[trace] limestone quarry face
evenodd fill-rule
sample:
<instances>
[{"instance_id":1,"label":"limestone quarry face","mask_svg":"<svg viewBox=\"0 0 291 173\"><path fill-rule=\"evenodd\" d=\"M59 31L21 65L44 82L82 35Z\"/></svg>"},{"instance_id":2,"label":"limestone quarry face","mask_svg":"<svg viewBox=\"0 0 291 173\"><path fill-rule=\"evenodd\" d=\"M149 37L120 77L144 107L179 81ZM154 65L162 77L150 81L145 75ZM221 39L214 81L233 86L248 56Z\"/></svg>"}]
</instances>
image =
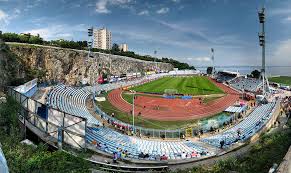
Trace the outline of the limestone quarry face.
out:
<instances>
[{"instance_id":1,"label":"limestone quarry face","mask_svg":"<svg viewBox=\"0 0 291 173\"><path fill-rule=\"evenodd\" d=\"M108 74L117 75L129 73L134 73L139 72L143 73L149 70L153 69L157 66L161 70L165 71L169 71L173 69L173 65L166 63L157 63L146 61L139 60L127 57L122 56L99 53L95 52L90 54L90 58L87 51L68 49L45 46L40 46L21 44L9 44L10 51L19 57L20 57L25 64L31 68L36 69L46 70L46 80L52 80L61 81L67 84L71 85L75 85L83 80L88 81L89 85L93 83L94 79L97 79L98 75L101 71Z\"/></svg>"}]
</instances>

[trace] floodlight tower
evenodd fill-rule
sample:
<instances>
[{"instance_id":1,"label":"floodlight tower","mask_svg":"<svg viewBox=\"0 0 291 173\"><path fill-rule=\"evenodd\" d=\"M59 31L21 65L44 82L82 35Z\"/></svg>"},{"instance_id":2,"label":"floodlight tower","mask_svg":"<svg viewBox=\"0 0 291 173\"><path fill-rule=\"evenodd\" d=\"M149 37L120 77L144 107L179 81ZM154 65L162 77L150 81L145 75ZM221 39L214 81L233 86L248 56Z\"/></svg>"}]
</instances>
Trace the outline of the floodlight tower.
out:
<instances>
[{"instance_id":1,"label":"floodlight tower","mask_svg":"<svg viewBox=\"0 0 291 173\"><path fill-rule=\"evenodd\" d=\"M87 56L88 60L89 60L91 52L91 50L93 43L92 39L93 33L93 27L89 27L91 28L88 28L88 40L87 44L88 48L88 58ZM93 84L93 90L92 88L93 96L93 105L95 105L94 102L96 90L97 85L96 87L96 80L94 70L93 68L93 82L91 80L91 85Z\"/></svg>"},{"instance_id":2,"label":"floodlight tower","mask_svg":"<svg viewBox=\"0 0 291 173\"><path fill-rule=\"evenodd\" d=\"M263 81L263 94L265 97L266 92L269 88L268 80L265 73L265 8L263 7L258 13L259 21L261 25L261 29L262 29L260 33L258 34L259 38L259 43L262 48L262 62L261 77ZM267 86L266 84L267 82Z\"/></svg>"},{"instance_id":3,"label":"floodlight tower","mask_svg":"<svg viewBox=\"0 0 291 173\"><path fill-rule=\"evenodd\" d=\"M211 53L212 67L212 77L214 77L214 50L215 49L211 48Z\"/></svg>"},{"instance_id":4,"label":"floodlight tower","mask_svg":"<svg viewBox=\"0 0 291 173\"><path fill-rule=\"evenodd\" d=\"M89 59L91 49L92 47L92 42L93 44L92 40L93 32L93 27L89 27L91 28L88 28L88 38L89 36L87 47L88 45L88 57Z\"/></svg>"}]
</instances>

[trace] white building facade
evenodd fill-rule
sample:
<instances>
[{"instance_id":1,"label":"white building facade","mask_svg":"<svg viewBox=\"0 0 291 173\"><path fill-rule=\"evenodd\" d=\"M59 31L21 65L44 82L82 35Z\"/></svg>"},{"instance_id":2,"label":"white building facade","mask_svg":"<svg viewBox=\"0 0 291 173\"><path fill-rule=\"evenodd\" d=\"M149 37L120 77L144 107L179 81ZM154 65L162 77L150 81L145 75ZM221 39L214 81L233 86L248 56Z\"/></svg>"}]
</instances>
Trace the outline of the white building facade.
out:
<instances>
[{"instance_id":1,"label":"white building facade","mask_svg":"<svg viewBox=\"0 0 291 173\"><path fill-rule=\"evenodd\" d=\"M125 52L129 51L128 50L128 45L124 43L119 45L119 50Z\"/></svg>"},{"instance_id":2,"label":"white building facade","mask_svg":"<svg viewBox=\"0 0 291 173\"><path fill-rule=\"evenodd\" d=\"M103 28L99 29L94 29L93 32L93 48L103 49L108 50L112 48L112 36L110 31L106 28Z\"/></svg>"}]
</instances>

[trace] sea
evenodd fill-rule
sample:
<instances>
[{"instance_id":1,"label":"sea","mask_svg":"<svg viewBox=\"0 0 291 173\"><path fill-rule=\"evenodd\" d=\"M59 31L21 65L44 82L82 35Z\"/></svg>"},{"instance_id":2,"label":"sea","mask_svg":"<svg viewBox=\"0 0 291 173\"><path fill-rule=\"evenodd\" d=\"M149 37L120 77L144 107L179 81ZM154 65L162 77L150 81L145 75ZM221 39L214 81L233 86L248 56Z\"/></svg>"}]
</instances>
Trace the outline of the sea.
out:
<instances>
[{"instance_id":1,"label":"sea","mask_svg":"<svg viewBox=\"0 0 291 173\"><path fill-rule=\"evenodd\" d=\"M220 71L225 70L234 72L238 72L242 75L246 75L251 73L254 70L259 70L260 72L261 66L215 66L216 71ZM291 76L291 66L266 66L266 74L268 77L275 76ZM196 67L196 69L201 71L202 72L206 73L207 66L202 66L200 67Z\"/></svg>"}]
</instances>

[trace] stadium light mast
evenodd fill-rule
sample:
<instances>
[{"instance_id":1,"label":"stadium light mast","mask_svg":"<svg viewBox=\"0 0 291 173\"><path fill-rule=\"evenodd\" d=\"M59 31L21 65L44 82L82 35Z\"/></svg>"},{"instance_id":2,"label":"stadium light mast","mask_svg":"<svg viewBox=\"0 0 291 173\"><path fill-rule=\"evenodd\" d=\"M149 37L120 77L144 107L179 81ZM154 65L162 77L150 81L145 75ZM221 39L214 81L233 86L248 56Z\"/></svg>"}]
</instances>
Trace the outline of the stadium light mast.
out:
<instances>
[{"instance_id":1,"label":"stadium light mast","mask_svg":"<svg viewBox=\"0 0 291 173\"><path fill-rule=\"evenodd\" d=\"M93 42L92 41L93 31L93 27L89 27L91 28L88 28L88 38L89 36L87 47L88 45L88 59L90 57L90 53L92 46Z\"/></svg>"},{"instance_id":2,"label":"stadium light mast","mask_svg":"<svg viewBox=\"0 0 291 173\"><path fill-rule=\"evenodd\" d=\"M155 65L155 69L157 72L157 64L156 60L157 56L156 57L157 51L158 50L154 50L154 57L155 55L154 61Z\"/></svg>"},{"instance_id":3,"label":"stadium light mast","mask_svg":"<svg viewBox=\"0 0 291 173\"><path fill-rule=\"evenodd\" d=\"M262 62L261 77L263 81L263 93L264 97L266 93L266 89L269 89L268 82L265 72L265 9L264 7L259 11L258 12L259 22L261 25L261 32L258 34L259 38L259 43L262 48ZM266 85L265 83L267 83L267 87Z\"/></svg>"},{"instance_id":4,"label":"stadium light mast","mask_svg":"<svg viewBox=\"0 0 291 173\"><path fill-rule=\"evenodd\" d=\"M93 42L92 40L93 32L93 27L89 27L91 28L88 28L88 40L87 44L88 48L88 57L87 57L89 61L92 46ZM96 87L96 82L94 70L93 68L93 82L90 83L93 84L93 90L92 88L93 96L93 105L95 105L94 101L95 99L96 89L97 85Z\"/></svg>"},{"instance_id":5,"label":"stadium light mast","mask_svg":"<svg viewBox=\"0 0 291 173\"><path fill-rule=\"evenodd\" d=\"M215 49L211 48L211 53L212 67L212 77L214 77L214 50Z\"/></svg>"}]
</instances>

